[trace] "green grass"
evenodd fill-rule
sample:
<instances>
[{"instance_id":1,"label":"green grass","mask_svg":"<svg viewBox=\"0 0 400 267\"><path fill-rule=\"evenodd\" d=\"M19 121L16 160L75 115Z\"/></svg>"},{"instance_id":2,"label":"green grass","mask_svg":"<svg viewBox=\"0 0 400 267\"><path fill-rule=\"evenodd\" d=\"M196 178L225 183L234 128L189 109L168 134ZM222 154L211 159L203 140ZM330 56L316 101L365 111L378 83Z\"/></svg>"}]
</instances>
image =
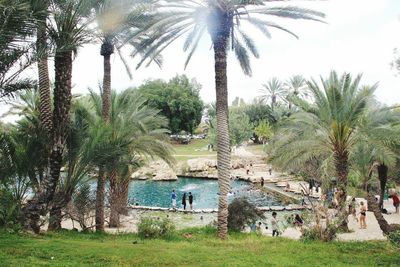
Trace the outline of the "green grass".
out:
<instances>
[{"instance_id":1,"label":"green grass","mask_svg":"<svg viewBox=\"0 0 400 267\"><path fill-rule=\"evenodd\" d=\"M252 144L254 145L250 145L246 146L246 150L247 150L253 153L254 154L260 155L264 155L265 156L264 148L262 144Z\"/></svg>"},{"instance_id":2,"label":"green grass","mask_svg":"<svg viewBox=\"0 0 400 267\"><path fill-rule=\"evenodd\" d=\"M69 232L33 236L25 234L12 234L0 231L0 266L7 266L400 266L399 250L392 246L387 242L353 242L345 243L335 242L329 243L293 241L282 238L262 237L251 234L231 234L228 240L222 241L216 238L213 228L204 228L200 229L189 229L178 233L168 240L139 240L135 234L116 235L88 234ZM184 238L182 234L191 232L194 236L189 239Z\"/></svg>"},{"instance_id":3,"label":"green grass","mask_svg":"<svg viewBox=\"0 0 400 267\"><path fill-rule=\"evenodd\" d=\"M194 139L188 144L173 144L174 152L174 156L178 161L182 161L194 158L204 157L211 158L216 158L216 153L215 151L211 152L207 151L207 146L209 143L208 139Z\"/></svg>"}]
</instances>

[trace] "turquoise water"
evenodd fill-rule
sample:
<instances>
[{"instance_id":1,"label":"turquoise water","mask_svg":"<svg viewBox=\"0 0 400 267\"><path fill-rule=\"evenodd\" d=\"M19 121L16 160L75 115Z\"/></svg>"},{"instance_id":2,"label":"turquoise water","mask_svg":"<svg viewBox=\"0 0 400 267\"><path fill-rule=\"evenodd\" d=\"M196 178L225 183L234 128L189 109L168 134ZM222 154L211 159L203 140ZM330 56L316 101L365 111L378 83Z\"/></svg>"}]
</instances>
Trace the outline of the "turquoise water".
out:
<instances>
[{"instance_id":1,"label":"turquoise water","mask_svg":"<svg viewBox=\"0 0 400 267\"><path fill-rule=\"evenodd\" d=\"M180 178L176 181L160 181L138 180L131 181L129 188L129 203L144 206L171 207L171 193L173 189L177 194L177 206L178 208L182 207L182 194L191 192L194 198L193 203L193 209L212 208L217 208L218 204L218 184L216 180L211 180L191 178ZM235 181L231 181L231 192L228 196L230 202L236 197L247 197L249 201L259 206L281 205L273 196L251 189L251 184L243 181Z\"/></svg>"}]
</instances>

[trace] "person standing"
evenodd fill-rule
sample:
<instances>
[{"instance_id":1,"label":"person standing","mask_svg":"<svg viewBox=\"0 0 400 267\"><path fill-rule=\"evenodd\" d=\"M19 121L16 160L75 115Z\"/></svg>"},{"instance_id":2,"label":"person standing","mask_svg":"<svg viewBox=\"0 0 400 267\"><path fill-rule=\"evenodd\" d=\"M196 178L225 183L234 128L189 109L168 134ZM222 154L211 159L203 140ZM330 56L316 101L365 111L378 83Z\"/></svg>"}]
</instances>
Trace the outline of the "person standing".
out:
<instances>
[{"instance_id":1,"label":"person standing","mask_svg":"<svg viewBox=\"0 0 400 267\"><path fill-rule=\"evenodd\" d=\"M361 201L360 204L360 220L359 218L360 224L360 229L365 229L367 228L366 221L366 212L367 210L364 204L365 203Z\"/></svg>"},{"instance_id":2,"label":"person standing","mask_svg":"<svg viewBox=\"0 0 400 267\"><path fill-rule=\"evenodd\" d=\"M171 200L173 209L176 209L176 196L177 198L175 191L176 190L172 190L171 196Z\"/></svg>"},{"instance_id":3,"label":"person standing","mask_svg":"<svg viewBox=\"0 0 400 267\"><path fill-rule=\"evenodd\" d=\"M189 192L189 198L188 196L189 200L190 210L194 209L193 208L192 203L193 205L193 196L191 192Z\"/></svg>"},{"instance_id":4,"label":"person standing","mask_svg":"<svg viewBox=\"0 0 400 267\"><path fill-rule=\"evenodd\" d=\"M278 228L278 221L276 217L277 217L277 213L274 211L273 213L272 211L271 227L272 232L272 236L277 236L279 235Z\"/></svg>"},{"instance_id":5,"label":"person standing","mask_svg":"<svg viewBox=\"0 0 400 267\"><path fill-rule=\"evenodd\" d=\"M395 192L391 195L392 201L393 199L393 204L395 208L395 211L398 215L399 211L399 207L400 201L399 197L398 197L396 192Z\"/></svg>"},{"instance_id":6,"label":"person standing","mask_svg":"<svg viewBox=\"0 0 400 267\"><path fill-rule=\"evenodd\" d=\"M182 197L182 205L184 210L186 210L186 193L184 193Z\"/></svg>"},{"instance_id":7,"label":"person standing","mask_svg":"<svg viewBox=\"0 0 400 267\"><path fill-rule=\"evenodd\" d=\"M272 174L272 168L270 166L268 170L269 172L270 177Z\"/></svg>"},{"instance_id":8,"label":"person standing","mask_svg":"<svg viewBox=\"0 0 400 267\"><path fill-rule=\"evenodd\" d=\"M261 187L264 187L264 179L265 178L261 177Z\"/></svg>"}]
</instances>

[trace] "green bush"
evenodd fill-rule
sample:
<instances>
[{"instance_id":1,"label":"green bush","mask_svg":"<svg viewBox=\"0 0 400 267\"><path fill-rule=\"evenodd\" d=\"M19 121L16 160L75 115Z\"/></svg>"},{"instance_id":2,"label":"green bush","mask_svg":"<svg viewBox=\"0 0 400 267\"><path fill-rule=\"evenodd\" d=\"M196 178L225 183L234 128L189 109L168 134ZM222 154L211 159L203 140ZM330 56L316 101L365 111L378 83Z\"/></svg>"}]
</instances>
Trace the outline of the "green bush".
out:
<instances>
[{"instance_id":1,"label":"green bush","mask_svg":"<svg viewBox=\"0 0 400 267\"><path fill-rule=\"evenodd\" d=\"M390 242L395 245L400 247L400 230L396 230L398 231L394 231L388 234L387 236Z\"/></svg>"},{"instance_id":2,"label":"green bush","mask_svg":"<svg viewBox=\"0 0 400 267\"><path fill-rule=\"evenodd\" d=\"M157 219L145 217L140 220L138 227L138 233L139 237L143 239L148 238L170 237L175 231L175 226L172 222L172 221L166 218L162 219Z\"/></svg>"},{"instance_id":3,"label":"green bush","mask_svg":"<svg viewBox=\"0 0 400 267\"><path fill-rule=\"evenodd\" d=\"M254 205L248 202L246 198L235 198L232 202L228 207L228 213L229 211L228 220L228 229L235 231L240 231L244 229L246 225L248 225L260 219L264 219L263 212L258 210Z\"/></svg>"},{"instance_id":4,"label":"green bush","mask_svg":"<svg viewBox=\"0 0 400 267\"><path fill-rule=\"evenodd\" d=\"M14 198L12 193L4 189L5 190L0 190L0 228L4 228L11 229L17 231L21 228L18 219L19 219L20 209L20 202L18 201Z\"/></svg>"}]
</instances>

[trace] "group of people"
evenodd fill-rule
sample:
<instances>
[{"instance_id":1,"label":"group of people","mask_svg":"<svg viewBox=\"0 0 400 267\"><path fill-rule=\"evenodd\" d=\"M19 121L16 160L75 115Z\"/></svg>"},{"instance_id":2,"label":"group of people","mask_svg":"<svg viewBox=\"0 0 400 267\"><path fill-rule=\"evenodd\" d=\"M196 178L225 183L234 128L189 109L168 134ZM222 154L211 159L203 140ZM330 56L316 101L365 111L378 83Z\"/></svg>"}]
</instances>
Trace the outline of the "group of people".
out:
<instances>
[{"instance_id":1,"label":"group of people","mask_svg":"<svg viewBox=\"0 0 400 267\"><path fill-rule=\"evenodd\" d=\"M182 199L181 203L184 210L186 210L187 202L188 200L190 209L191 211L193 208L193 196L191 192L189 192L187 196L186 192L182 194ZM177 195L175 191L176 190L172 190L171 197L172 208L175 209L176 209L177 205Z\"/></svg>"},{"instance_id":2,"label":"group of people","mask_svg":"<svg viewBox=\"0 0 400 267\"><path fill-rule=\"evenodd\" d=\"M279 221L277 217L277 213L275 212L276 211L272 212L272 217L270 222L272 234L273 237L278 236L281 234L279 230ZM295 227L299 227L301 231L304 222L300 215L296 213L288 220ZM256 232L261 233L262 224L263 223L259 221L257 225L254 221L251 225L250 223L250 229L252 232ZM268 229L268 227L265 228Z\"/></svg>"}]
</instances>

